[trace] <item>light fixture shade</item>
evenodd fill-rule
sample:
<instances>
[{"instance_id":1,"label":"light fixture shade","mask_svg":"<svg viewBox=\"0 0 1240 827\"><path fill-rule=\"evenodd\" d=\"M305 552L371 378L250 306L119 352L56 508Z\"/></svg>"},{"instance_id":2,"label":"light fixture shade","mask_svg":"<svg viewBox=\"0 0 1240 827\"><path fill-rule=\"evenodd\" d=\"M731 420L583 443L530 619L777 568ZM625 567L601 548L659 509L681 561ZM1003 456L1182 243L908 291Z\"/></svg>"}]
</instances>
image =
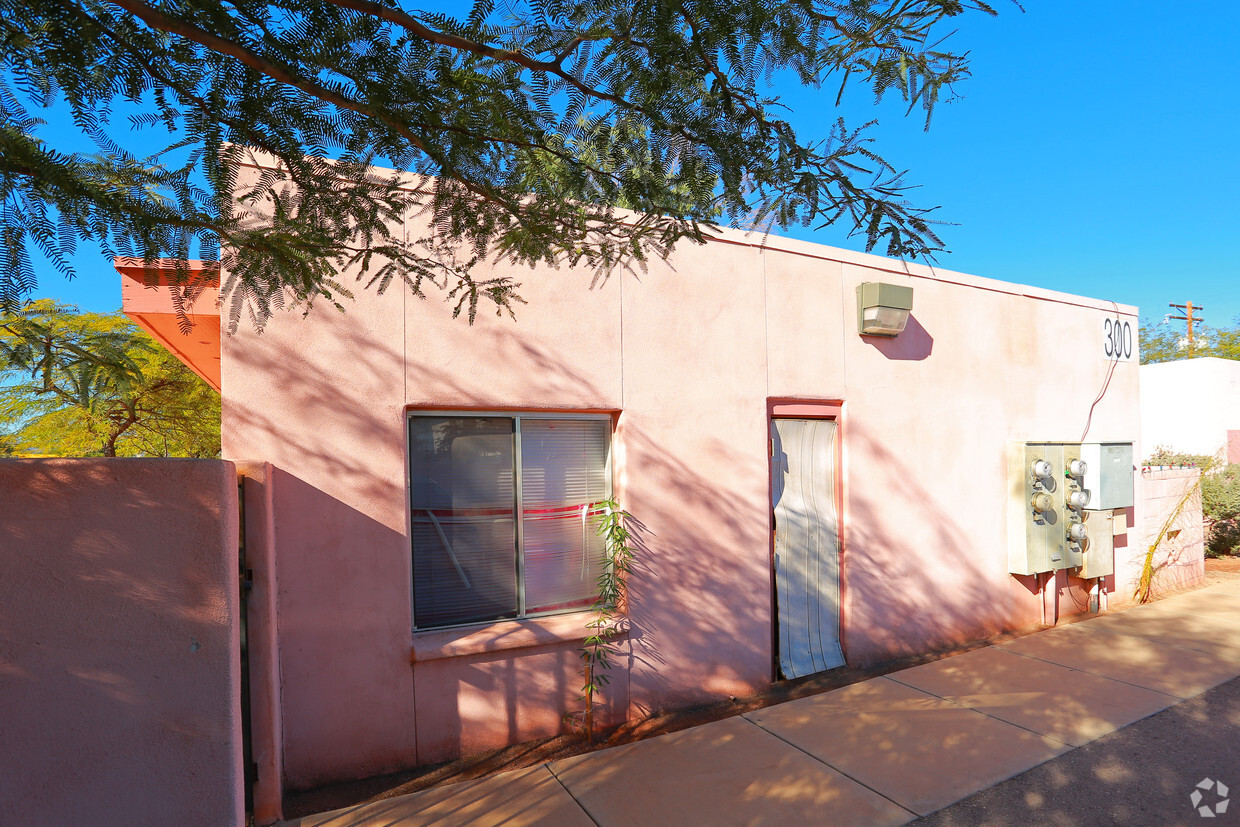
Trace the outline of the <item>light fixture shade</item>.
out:
<instances>
[{"instance_id":1,"label":"light fixture shade","mask_svg":"<svg viewBox=\"0 0 1240 827\"><path fill-rule=\"evenodd\" d=\"M872 335L894 337L905 329L912 306L913 291L911 287L886 283L868 282L857 286L858 308L858 332L863 335Z\"/></svg>"},{"instance_id":2,"label":"light fixture shade","mask_svg":"<svg viewBox=\"0 0 1240 827\"><path fill-rule=\"evenodd\" d=\"M863 321L861 332L866 335L876 335L893 336L897 335L905 329L909 315L909 310L880 306L865 308L863 312Z\"/></svg>"}]
</instances>

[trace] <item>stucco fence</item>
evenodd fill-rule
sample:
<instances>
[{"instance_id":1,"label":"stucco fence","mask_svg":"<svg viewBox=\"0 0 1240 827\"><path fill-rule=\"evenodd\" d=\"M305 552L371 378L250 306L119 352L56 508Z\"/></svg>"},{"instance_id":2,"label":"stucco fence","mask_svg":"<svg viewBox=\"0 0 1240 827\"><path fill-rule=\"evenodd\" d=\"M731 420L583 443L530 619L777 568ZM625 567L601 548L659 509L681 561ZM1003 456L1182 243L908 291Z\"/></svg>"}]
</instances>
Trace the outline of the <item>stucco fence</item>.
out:
<instances>
[{"instance_id":1,"label":"stucco fence","mask_svg":"<svg viewBox=\"0 0 1240 827\"><path fill-rule=\"evenodd\" d=\"M1147 467L1140 470L1139 493L1142 499L1142 524L1136 534L1139 540L1138 553L1129 556L1130 568L1120 573L1130 596L1140 579L1142 563L1149 548L1157 543L1153 558L1154 575L1152 592L1155 597L1172 590L1199 585L1205 578L1204 557L1205 544L1199 469L1180 467Z\"/></svg>"},{"instance_id":2,"label":"stucco fence","mask_svg":"<svg viewBox=\"0 0 1240 827\"><path fill-rule=\"evenodd\" d=\"M230 825L244 822L239 620L237 482L233 463L214 460L118 459L0 459L0 782L0 823L18 825Z\"/></svg>"}]
</instances>

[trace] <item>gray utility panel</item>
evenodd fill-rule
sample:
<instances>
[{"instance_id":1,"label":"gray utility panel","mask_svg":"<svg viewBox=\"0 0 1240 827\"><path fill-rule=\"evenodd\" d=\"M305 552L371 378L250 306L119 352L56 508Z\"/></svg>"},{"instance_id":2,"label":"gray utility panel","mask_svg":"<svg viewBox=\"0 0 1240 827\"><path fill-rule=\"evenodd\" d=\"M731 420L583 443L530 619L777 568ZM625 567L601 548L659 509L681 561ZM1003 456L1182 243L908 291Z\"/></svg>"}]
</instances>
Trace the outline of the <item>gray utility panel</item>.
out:
<instances>
[{"instance_id":1,"label":"gray utility panel","mask_svg":"<svg viewBox=\"0 0 1240 827\"><path fill-rule=\"evenodd\" d=\"M1115 529L1113 512L1108 510L1087 510L1084 514L1084 520L1088 533L1088 538L1085 542L1082 562L1079 576L1084 579L1092 579L1114 574L1114 539Z\"/></svg>"},{"instance_id":2,"label":"gray utility panel","mask_svg":"<svg viewBox=\"0 0 1240 827\"><path fill-rule=\"evenodd\" d=\"M1133 445L1129 443L1086 443L1081 445L1081 458L1089 465L1085 478L1085 487L1092 492L1091 501L1087 507L1092 510L1105 510L1130 507L1134 505L1134 478Z\"/></svg>"}]
</instances>

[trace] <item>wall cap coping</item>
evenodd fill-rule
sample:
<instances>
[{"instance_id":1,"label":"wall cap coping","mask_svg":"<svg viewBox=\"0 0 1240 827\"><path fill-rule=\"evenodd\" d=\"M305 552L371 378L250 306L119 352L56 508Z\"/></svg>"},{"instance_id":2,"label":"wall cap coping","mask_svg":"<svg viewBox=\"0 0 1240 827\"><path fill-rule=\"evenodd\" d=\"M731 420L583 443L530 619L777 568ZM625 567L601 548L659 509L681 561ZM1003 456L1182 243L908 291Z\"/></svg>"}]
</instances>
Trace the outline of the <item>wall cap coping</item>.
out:
<instances>
[{"instance_id":1,"label":"wall cap coping","mask_svg":"<svg viewBox=\"0 0 1240 827\"><path fill-rule=\"evenodd\" d=\"M1142 477L1148 481L1196 479L1201 473L1201 469L1197 467L1144 466L1141 470Z\"/></svg>"},{"instance_id":2,"label":"wall cap coping","mask_svg":"<svg viewBox=\"0 0 1240 827\"><path fill-rule=\"evenodd\" d=\"M591 633L586 624L594 617L593 611L579 611L569 613L526 619L501 621L481 626L414 632L411 651L411 662L415 663L501 651L583 641ZM616 640L624 639L629 633L627 618L622 618Z\"/></svg>"}]
</instances>

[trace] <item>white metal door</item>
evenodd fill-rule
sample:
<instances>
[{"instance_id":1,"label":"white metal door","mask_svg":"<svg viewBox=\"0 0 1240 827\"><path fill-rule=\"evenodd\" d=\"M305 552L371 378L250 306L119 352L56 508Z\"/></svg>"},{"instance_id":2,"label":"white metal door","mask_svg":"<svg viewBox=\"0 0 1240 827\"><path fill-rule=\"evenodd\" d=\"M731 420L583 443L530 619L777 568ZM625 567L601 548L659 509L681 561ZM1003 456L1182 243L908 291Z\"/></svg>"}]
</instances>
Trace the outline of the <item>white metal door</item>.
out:
<instances>
[{"instance_id":1,"label":"white metal door","mask_svg":"<svg viewBox=\"0 0 1240 827\"><path fill-rule=\"evenodd\" d=\"M839 639L839 518L836 505L836 423L828 419L771 419L772 459L772 501L775 517L774 559L778 610L778 645L781 672L786 679L798 677L845 665Z\"/></svg>"}]
</instances>

